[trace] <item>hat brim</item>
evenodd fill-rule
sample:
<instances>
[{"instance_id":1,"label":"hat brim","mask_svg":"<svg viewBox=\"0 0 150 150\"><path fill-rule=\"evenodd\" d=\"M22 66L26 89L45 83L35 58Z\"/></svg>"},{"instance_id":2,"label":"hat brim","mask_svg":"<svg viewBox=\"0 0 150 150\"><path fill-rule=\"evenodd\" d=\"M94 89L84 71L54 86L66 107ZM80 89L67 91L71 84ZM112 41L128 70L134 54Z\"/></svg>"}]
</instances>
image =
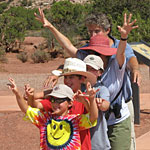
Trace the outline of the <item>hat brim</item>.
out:
<instances>
[{"instance_id":1,"label":"hat brim","mask_svg":"<svg viewBox=\"0 0 150 150\"><path fill-rule=\"evenodd\" d=\"M86 63L86 65L90 66L96 70L98 70L101 69L96 66L90 63Z\"/></svg>"},{"instance_id":2,"label":"hat brim","mask_svg":"<svg viewBox=\"0 0 150 150\"><path fill-rule=\"evenodd\" d=\"M74 100L70 97L68 97L65 95L60 94L56 93L50 93L52 94L48 94L44 97L47 98L51 97L49 96L60 98L68 98L72 101Z\"/></svg>"},{"instance_id":3,"label":"hat brim","mask_svg":"<svg viewBox=\"0 0 150 150\"><path fill-rule=\"evenodd\" d=\"M88 72L80 71L73 71L75 72L63 73L59 76L75 75L81 75L86 77L86 82L89 81L92 85L96 84L97 79L95 75L93 73L86 71Z\"/></svg>"},{"instance_id":4,"label":"hat brim","mask_svg":"<svg viewBox=\"0 0 150 150\"><path fill-rule=\"evenodd\" d=\"M97 46L90 46L81 48L79 49L83 50L92 50L100 54L107 56L111 56L117 53L117 48L101 47Z\"/></svg>"}]
</instances>

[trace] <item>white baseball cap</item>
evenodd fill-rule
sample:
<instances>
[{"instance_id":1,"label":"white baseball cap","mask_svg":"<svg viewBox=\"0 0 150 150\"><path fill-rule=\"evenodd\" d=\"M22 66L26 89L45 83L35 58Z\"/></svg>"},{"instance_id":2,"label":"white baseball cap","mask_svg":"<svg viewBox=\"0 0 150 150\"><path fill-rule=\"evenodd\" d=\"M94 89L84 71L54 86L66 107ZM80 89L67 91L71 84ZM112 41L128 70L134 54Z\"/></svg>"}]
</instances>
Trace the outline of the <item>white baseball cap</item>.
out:
<instances>
[{"instance_id":1,"label":"white baseball cap","mask_svg":"<svg viewBox=\"0 0 150 150\"><path fill-rule=\"evenodd\" d=\"M93 55L89 55L86 57L85 58L83 61L85 62L85 64L90 66L96 70L103 69L104 71L104 66L103 68L104 64L102 60L99 56Z\"/></svg>"},{"instance_id":2,"label":"white baseball cap","mask_svg":"<svg viewBox=\"0 0 150 150\"><path fill-rule=\"evenodd\" d=\"M73 101L74 92L73 92L71 88L64 84L59 84L57 85L53 88L51 93L46 95L45 97L54 96L52 97L63 98L68 98Z\"/></svg>"}]
</instances>

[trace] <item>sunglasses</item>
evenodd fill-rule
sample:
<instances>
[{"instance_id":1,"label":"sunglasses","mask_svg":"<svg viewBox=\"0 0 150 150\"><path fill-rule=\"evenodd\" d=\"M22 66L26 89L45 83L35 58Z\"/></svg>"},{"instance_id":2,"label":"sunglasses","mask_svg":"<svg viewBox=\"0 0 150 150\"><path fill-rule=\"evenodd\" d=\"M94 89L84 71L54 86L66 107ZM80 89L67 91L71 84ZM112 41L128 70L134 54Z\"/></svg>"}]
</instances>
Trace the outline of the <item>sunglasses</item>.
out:
<instances>
[{"instance_id":1,"label":"sunglasses","mask_svg":"<svg viewBox=\"0 0 150 150\"><path fill-rule=\"evenodd\" d=\"M66 101L70 101L70 99L68 98L60 98L50 97L50 102L53 103L59 103L60 104Z\"/></svg>"}]
</instances>

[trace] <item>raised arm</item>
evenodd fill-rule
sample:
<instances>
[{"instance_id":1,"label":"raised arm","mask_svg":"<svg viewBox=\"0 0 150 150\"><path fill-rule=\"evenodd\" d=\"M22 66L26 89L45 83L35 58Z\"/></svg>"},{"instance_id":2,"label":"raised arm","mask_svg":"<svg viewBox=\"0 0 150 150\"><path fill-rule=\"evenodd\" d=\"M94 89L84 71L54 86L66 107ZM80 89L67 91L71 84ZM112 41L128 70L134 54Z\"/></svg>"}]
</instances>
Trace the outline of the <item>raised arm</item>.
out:
<instances>
[{"instance_id":1,"label":"raised arm","mask_svg":"<svg viewBox=\"0 0 150 150\"><path fill-rule=\"evenodd\" d=\"M8 85L10 89L11 89L14 94L15 94L18 105L20 108L22 112L26 113L27 109L28 109L28 105L25 100L24 100L22 96L18 90L14 80L11 78L9 78L10 85L9 83Z\"/></svg>"},{"instance_id":2,"label":"raised arm","mask_svg":"<svg viewBox=\"0 0 150 150\"><path fill-rule=\"evenodd\" d=\"M76 57L77 48L73 46L73 45L70 40L56 29L45 17L45 16L42 10L39 8L39 14L41 15L37 15L36 13L34 14L37 20L38 20L43 23L43 26L46 27L52 32L56 39L63 48L69 53L71 57Z\"/></svg>"},{"instance_id":3,"label":"raised arm","mask_svg":"<svg viewBox=\"0 0 150 150\"><path fill-rule=\"evenodd\" d=\"M28 105L32 106L30 107L38 108L42 110L44 110L44 108L41 102L39 101L42 100L43 100L44 96L44 91L40 91L42 92L34 92L33 96L33 100L32 98L29 98L29 95L27 95L27 91L26 93L27 97L28 97L28 101L27 100L28 104ZM25 87L26 90L28 90L30 93L32 89L29 87L29 89L27 84Z\"/></svg>"},{"instance_id":4,"label":"raised arm","mask_svg":"<svg viewBox=\"0 0 150 150\"><path fill-rule=\"evenodd\" d=\"M124 15L124 23L122 27L118 26L118 29L121 34L121 37L117 51L116 57L119 65L121 68L124 63L125 59L125 50L127 42L128 35L131 31L133 29L138 28L138 26L132 26L135 24L136 20L135 20L130 23L132 16L132 14L129 15L128 20L127 17L126 12Z\"/></svg>"},{"instance_id":5,"label":"raised arm","mask_svg":"<svg viewBox=\"0 0 150 150\"><path fill-rule=\"evenodd\" d=\"M89 109L90 117L90 121L93 122L98 118L98 110L95 97L96 93L98 90L94 90L91 86L91 85L88 81L86 88L87 86L87 93L89 96L90 108Z\"/></svg>"}]
</instances>

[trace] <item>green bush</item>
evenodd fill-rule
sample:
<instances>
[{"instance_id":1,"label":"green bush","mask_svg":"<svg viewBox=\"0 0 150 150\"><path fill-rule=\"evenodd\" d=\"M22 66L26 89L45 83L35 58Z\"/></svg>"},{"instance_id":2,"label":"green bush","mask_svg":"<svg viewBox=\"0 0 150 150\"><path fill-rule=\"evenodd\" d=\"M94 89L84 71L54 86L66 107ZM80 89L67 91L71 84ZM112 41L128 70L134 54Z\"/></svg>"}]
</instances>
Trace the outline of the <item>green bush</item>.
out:
<instances>
[{"instance_id":1,"label":"green bush","mask_svg":"<svg viewBox=\"0 0 150 150\"><path fill-rule=\"evenodd\" d=\"M1 3L0 6L0 14L2 14L7 7L8 5L8 3L4 2L5 3Z\"/></svg>"},{"instance_id":2,"label":"green bush","mask_svg":"<svg viewBox=\"0 0 150 150\"><path fill-rule=\"evenodd\" d=\"M21 60L24 64L28 59L28 57L27 52L21 52L21 53L17 55L17 59Z\"/></svg>"},{"instance_id":3,"label":"green bush","mask_svg":"<svg viewBox=\"0 0 150 150\"><path fill-rule=\"evenodd\" d=\"M50 60L50 56L47 52L39 50L35 51L31 56L31 60L32 59L34 63L44 63L49 61Z\"/></svg>"}]
</instances>

